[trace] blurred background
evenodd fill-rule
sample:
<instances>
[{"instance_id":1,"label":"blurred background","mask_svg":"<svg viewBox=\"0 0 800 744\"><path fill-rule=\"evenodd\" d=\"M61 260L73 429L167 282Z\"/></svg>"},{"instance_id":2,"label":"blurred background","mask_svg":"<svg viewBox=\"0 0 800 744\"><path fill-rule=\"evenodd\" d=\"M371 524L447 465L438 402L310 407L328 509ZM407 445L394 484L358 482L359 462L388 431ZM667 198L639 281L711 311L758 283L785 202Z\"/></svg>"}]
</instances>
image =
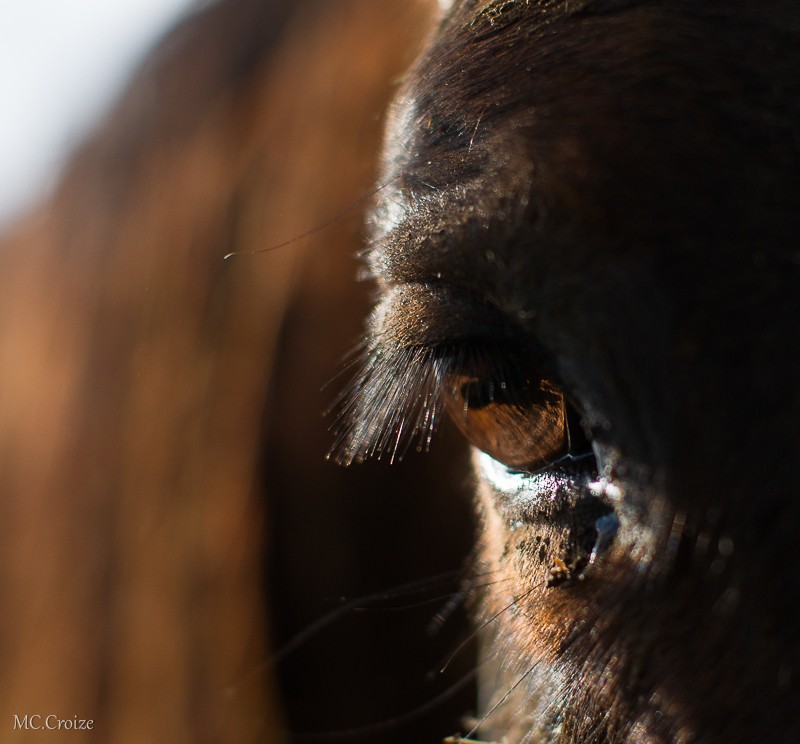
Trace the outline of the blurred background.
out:
<instances>
[{"instance_id":1,"label":"blurred background","mask_svg":"<svg viewBox=\"0 0 800 744\"><path fill-rule=\"evenodd\" d=\"M342 361L358 341L371 290L354 279L364 234L361 205L310 237L274 252L222 260L229 251L257 251L322 225L373 187L385 107L430 25L435 3L418 0L223 0L193 4L182 0L113 3L33 0L1 8L3 116L0 194L0 566L0 741L297 742L308 741L435 742L460 729L474 699L470 684L456 685L475 665L467 648L442 676L437 672L468 633L460 591L471 543L467 462L459 444L443 432L429 455L411 455L401 464L372 463L343 469L326 460L332 420L323 415L347 380ZM14 715L93 719L93 732L14 731Z\"/></svg>"},{"instance_id":2,"label":"blurred background","mask_svg":"<svg viewBox=\"0 0 800 744\"><path fill-rule=\"evenodd\" d=\"M0 224L7 224L16 212L44 195L56 182L58 173L72 150L91 130L93 125L120 92L130 74L156 40L183 14L194 7L193 0L124 0L110 4L101 0L29 0L22 2L11 1L0 4L0 96L6 113L0 120Z\"/></svg>"}]
</instances>

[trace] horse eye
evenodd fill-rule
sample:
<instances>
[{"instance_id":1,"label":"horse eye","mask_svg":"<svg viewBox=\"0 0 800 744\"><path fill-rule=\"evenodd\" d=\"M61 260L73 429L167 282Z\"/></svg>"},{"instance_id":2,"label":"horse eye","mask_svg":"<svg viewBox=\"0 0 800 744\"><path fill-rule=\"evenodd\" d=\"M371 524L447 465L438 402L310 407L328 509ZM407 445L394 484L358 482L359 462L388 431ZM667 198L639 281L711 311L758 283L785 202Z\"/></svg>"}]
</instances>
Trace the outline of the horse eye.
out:
<instances>
[{"instance_id":1,"label":"horse eye","mask_svg":"<svg viewBox=\"0 0 800 744\"><path fill-rule=\"evenodd\" d=\"M447 410L455 424L473 445L508 467L533 469L550 463L564 453L568 446L567 422L564 397L557 387L547 380L532 380L509 377L502 378L465 375L453 375L448 382Z\"/></svg>"}]
</instances>

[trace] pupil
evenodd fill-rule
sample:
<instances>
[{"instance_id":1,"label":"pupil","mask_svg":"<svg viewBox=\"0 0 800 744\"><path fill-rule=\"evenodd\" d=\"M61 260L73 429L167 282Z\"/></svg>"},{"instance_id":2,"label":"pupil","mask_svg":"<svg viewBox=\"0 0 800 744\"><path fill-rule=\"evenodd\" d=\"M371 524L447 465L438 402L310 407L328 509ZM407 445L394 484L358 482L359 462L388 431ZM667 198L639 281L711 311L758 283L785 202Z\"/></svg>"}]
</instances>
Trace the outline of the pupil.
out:
<instances>
[{"instance_id":1,"label":"pupil","mask_svg":"<svg viewBox=\"0 0 800 744\"><path fill-rule=\"evenodd\" d=\"M525 403L524 394L527 390L530 398L530 382L520 376L515 379L504 379L499 381L493 378L471 379L463 383L459 390L460 397L466 404L468 409L481 410L492 404L511 405Z\"/></svg>"},{"instance_id":2,"label":"pupil","mask_svg":"<svg viewBox=\"0 0 800 744\"><path fill-rule=\"evenodd\" d=\"M461 386L460 393L461 398L465 401L469 409L473 409L480 410L495 402L502 402L497 396L501 391L495 386L494 381L488 380L473 380L465 383ZM502 390L506 389L506 385L502 385Z\"/></svg>"}]
</instances>

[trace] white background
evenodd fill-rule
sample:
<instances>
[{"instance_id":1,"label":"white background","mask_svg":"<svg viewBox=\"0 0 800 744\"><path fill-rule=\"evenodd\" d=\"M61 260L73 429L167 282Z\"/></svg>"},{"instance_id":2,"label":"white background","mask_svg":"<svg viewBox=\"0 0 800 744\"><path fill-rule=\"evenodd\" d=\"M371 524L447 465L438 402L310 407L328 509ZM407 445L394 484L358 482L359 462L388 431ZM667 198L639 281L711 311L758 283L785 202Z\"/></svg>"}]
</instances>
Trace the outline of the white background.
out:
<instances>
[{"instance_id":1,"label":"white background","mask_svg":"<svg viewBox=\"0 0 800 744\"><path fill-rule=\"evenodd\" d=\"M69 152L89 130L92 124L111 102L135 65L174 19L192 5L195 0L0 0L0 226L8 222L13 213L44 193L53 182L59 168Z\"/></svg>"}]
</instances>

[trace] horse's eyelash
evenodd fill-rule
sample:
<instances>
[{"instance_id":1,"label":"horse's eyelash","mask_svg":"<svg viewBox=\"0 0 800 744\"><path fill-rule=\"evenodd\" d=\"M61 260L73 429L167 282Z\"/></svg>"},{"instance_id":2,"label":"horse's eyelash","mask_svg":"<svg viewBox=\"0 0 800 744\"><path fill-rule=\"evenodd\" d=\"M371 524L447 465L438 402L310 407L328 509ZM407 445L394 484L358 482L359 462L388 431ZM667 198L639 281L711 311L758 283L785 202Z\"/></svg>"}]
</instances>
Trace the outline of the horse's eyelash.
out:
<instances>
[{"instance_id":1,"label":"horse's eyelash","mask_svg":"<svg viewBox=\"0 0 800 744\"><path fill-rule=\"evenodd\" d=\"M454 374L468 369L499 370L502 361L483 344L471 341L452 345L432 347L419 346L401 347L385 345L378 339L368 338L360 351L360 370L340 395L335 407L334 444L328 456L344 466L369 459L388 457L391 462L401 459L411 445L418 451L427 451L445 412L446 400Z\"/></svg>"},{"instance_id":2,"label":"horse's eyelash","mask_svg":"<svg viewBox=\"0 0 800 744\"><path fill-rule=\"evenodd\" d=\"M418 450L427 449L443 412L442 393L447 372L452 368L447 356L425 347L414 347L389 349L368 341L361 353L362 358L360 370L342 393L338 402L334 427L335 441L329 457L344 465L372 458L379 459L386 456L393 462L401 458L414 441Z\"/></svg>"}]
</instances>

